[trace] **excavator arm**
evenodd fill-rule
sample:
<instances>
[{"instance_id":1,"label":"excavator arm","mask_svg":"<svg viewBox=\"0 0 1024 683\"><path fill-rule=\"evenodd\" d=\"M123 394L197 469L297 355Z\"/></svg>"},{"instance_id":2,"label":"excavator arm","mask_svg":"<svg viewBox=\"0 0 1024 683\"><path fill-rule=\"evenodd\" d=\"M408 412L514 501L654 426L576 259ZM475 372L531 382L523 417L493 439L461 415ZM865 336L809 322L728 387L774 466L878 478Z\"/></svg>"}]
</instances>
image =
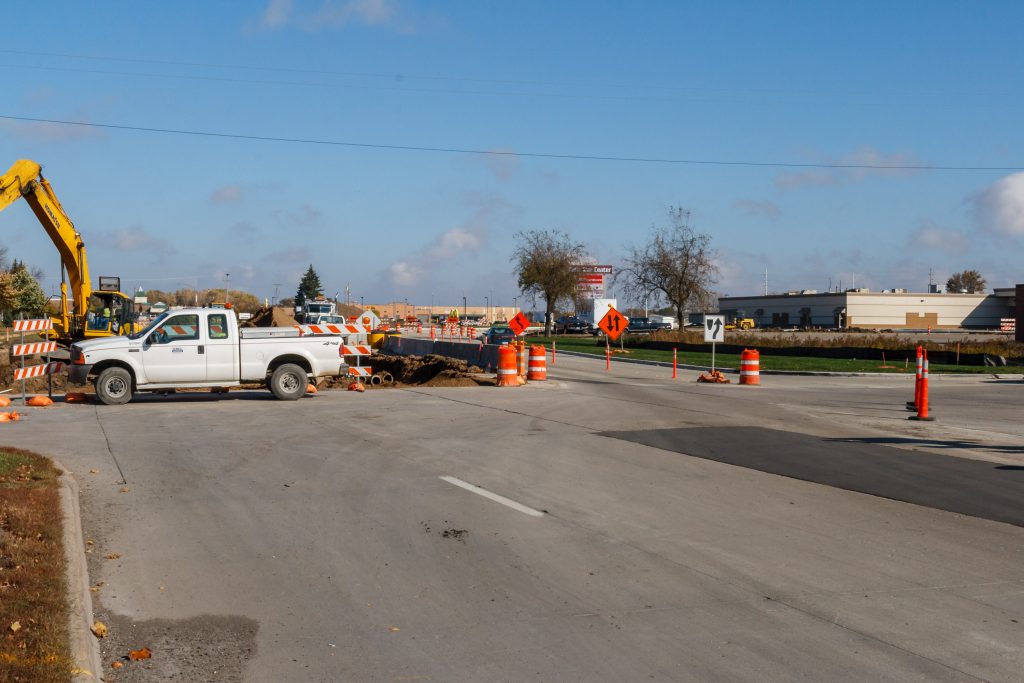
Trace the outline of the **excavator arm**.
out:
<instances>
[{"instance_id":1,"label":"excavator arm","mask_svg":"<svg viewBox=\"0 0 1024 683\"><path fill-rule=\"evenodd\" d=\"M21 197L25 199L59 252L63 269L67 274L68 282L61 282L61 313L58 325L60 334L67 335L72 331L72 320L84 322L88 309L90 296L92 292L88 271L84 244L80 235L63 209L50 184L42 175L40 165L30 160L19 160L0 179L0 212ZM68 307L67 286L69 282L74 306L73 316Z\"/></svg>"}]
</instances>

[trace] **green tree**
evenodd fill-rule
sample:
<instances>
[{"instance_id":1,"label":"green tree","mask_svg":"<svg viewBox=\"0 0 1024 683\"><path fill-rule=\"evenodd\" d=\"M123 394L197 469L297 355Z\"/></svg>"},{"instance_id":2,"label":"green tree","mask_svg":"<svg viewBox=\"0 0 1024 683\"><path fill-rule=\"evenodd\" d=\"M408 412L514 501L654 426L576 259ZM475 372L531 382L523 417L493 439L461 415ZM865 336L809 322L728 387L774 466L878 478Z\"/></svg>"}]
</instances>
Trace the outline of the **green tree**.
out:
<instances>
[{"instance_id":1,"label":"green tree","mask_svg":"<svg viewBox=\"0 0 1024 683\"><path fill-rule=\"evenodd\" d=\"M297 304L302 305L308 299L312 299L323 295L323 287L319 277L311 263L299 285L295 298Z\"/></svg>"},{"instance_id":2,"label":"green tree","mask_svg":"<svg viewBox=\"0 0 1024 683\"><path fill-rule=\"evenodd\" d=\"M550 336L554 312L559 301L569 301L575 296L578 279L577 268L582 264L585 256L584 244L573 241L568 234L555 230L533 230L516 233L515 238L519 241L512 258L518 272L518 282L521 292L535 300L539 297L545 301L545 334Z\"/></svg>"},{"instance_id":3,"label":"green tree","mask_svg":"<svg viewBox=\"0 0 1024 683\"><path fill-rule=\"evenodd\" d=\"M947 292L954 293L983 293L986 289L987 284L985 278L976 270L967 270L955 273L948 279L946 284Z\"/></svg>"},{"instance_id":4,"label":"green tree","mask_svg":"<svg viewBox=\"0 0 1024 683\"><path fill-rule=\"evenodd\" d=\"M690 211L677 207L669 207L669 226L654 229L646 245L632 248L619 275L624 281L624 292L627 298L637 302L648 300L656 305L665 300L672 308L681 328L685 323L686 305L707 306L711 295L711 285L716 281L719 271L714 261L715 253L711 248L709 235L696 232L689 223Z\"/></svg>"},{"instance_id":5,"label":"green tree","mask_svg":"<svg viewBox=\"0 0 1024 683\"><path fill-rule=\"evenodd\" d=\"M17 292L15 299L15 304L11 312L15 317L22 313L30 317L36 317L45 314L47 307L48 298L36 279L23 262L15 260L9 272L12 278L12 283Z\"/></svg>"}]
</instances>

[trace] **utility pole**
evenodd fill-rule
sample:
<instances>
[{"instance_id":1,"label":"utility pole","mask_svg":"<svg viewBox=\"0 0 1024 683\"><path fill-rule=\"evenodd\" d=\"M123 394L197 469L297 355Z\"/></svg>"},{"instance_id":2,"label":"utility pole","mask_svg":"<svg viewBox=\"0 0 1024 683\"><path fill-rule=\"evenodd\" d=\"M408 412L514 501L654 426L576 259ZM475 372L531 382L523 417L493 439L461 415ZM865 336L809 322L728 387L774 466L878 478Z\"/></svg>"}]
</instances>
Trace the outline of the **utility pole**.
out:
<instances>
[{"instance_id":1,"label":"utility pole","mask_svg":"<svg viewBox=\"0 0 1024 683\"><path fill-rule=\"evenodd\" d=\"M764 295L767 296L769 292L768 289L768 270L766 266L765 270L764 285Z\"/></svg>"}]
</instances>

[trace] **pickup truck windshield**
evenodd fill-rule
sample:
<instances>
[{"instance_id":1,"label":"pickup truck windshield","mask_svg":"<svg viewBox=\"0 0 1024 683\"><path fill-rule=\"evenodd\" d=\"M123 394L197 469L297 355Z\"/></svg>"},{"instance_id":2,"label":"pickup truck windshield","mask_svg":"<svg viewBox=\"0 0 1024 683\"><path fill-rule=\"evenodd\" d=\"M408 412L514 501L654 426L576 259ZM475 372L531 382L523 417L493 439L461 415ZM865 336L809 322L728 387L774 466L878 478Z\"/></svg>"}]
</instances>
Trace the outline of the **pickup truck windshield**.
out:
<instances>
[{"instance_id":1,"label":"pickup truck windshield","mask_svg":"<svg viewBox=\"0 0 1024 683\"><path fill-rule=\"evenodd\" d=\"M143 337L149 333L153 329L161 323L170 315L170 311L166 311L154 319L144 328L134 334L128 335L129 339L138 339Z\"/></svg>"}]
</instances>

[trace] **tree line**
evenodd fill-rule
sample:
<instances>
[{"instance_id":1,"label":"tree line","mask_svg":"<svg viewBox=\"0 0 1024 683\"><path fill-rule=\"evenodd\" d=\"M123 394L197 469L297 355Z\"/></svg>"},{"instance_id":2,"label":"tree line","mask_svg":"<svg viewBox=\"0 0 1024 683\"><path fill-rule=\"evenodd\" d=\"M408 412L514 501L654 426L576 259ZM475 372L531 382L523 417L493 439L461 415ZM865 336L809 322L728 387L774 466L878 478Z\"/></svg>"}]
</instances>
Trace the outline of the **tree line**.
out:
<instances>
[{"instance_id":1,"label":"tree line","mask_svg":"<svg viewBox=\"0 0 1024 683\"><path fill-rule=\"evenodd\" d=\"M646 302L653 308L666 305L682 327L688 310L711 310L716 301L712 287L721 275L717 265L718 253L712 248L710 235L696 230L692 224L690 211L680 207L670 207L666 222L651 229L644 243L627 247L627 253L613 280L627 300L635 303ZM550 336L554 313L560 305L570 305L579 311L583 303L577 291L578 277L589 261L585 245L571 238L569 234L558 230L530 230L516 233L517 244L511 258L516 270L520 290L524 295L543 302L545 313L545 332ZM951 293L983 293L987 283L977 270L965 270L953 274L947 281L947 291Z\"/></svg>"}]
</instances>

